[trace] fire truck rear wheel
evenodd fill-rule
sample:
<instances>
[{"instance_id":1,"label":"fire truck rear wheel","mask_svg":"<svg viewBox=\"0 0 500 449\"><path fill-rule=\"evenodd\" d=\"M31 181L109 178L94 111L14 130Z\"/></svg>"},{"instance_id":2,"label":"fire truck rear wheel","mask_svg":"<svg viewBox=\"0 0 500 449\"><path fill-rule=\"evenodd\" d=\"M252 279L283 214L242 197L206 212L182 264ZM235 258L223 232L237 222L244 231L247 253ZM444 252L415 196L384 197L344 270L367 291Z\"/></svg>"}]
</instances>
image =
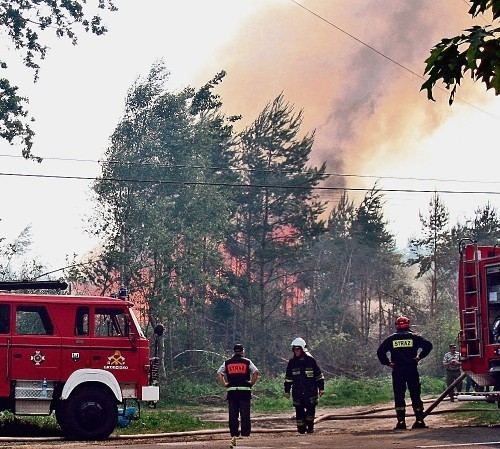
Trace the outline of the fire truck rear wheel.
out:
<instances>
[{"instance_id":1,"label":"fire truck rear wheel","mask_svg":"<svg viewBox=\"0 0 500 449\"><path fill-rule=\"evenodd\" d=\"M102 440L108 438L115 428L118 420L117 403L113 395L109 392L101 388L96 388L84 387L73 392L65 402L64 407L64 418L61 423L62 430L71 438L82 440Z\"/></svg>"}]
</instances>

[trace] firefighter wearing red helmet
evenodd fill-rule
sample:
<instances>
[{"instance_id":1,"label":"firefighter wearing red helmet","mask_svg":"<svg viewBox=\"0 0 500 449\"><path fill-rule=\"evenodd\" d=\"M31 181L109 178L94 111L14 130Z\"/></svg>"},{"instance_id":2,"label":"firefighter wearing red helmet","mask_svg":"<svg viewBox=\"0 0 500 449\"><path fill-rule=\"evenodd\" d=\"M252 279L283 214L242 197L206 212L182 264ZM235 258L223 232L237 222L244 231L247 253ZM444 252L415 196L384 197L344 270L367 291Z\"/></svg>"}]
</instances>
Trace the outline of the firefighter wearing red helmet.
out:
<instances>
[{"instance_id":1,"label":"firefighter wearing red helmet","mask_svg":"<svg viewBox=\"0 0 500 449\"><path fill-rule=\"evenodd\" d=\"M421 388L418 367L418 362L429 354L432 349L432 343L419 334L413 332L410 327L410 320L404 316L399 316L395 322L396 328L396 332L389 336L382 342L377 351L378 358L381 363L392 368L392 380L397 420L396 429L406 429L405 414L406 407L405 398L406 387L408 388L416 420L411 428L425 428L423 403L421 399Z\"/></svg>"}]
</instances>

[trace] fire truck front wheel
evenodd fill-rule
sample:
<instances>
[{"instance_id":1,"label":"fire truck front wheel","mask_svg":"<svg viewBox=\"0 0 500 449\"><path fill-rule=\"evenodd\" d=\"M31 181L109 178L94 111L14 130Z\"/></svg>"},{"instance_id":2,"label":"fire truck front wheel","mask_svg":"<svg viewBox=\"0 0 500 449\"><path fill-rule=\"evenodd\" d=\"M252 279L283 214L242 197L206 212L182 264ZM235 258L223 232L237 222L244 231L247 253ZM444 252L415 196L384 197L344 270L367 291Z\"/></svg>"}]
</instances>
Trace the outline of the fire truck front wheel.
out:
<instances>
[{"instance_id":1,"label":"fire truck front wheel","mask_svg":"<svg viewBox=\"0 0 500 449\"><path fill-rule=\"evenodd\" d=\"M108 438L115 428L117 424L118 414L116 401L113 395L109 392L102 388L94 387L83 387L74 391L66 401L64 401L62 407L65 412L60 415L65 417L60 424L63 431L69 438L80 440L102 440Z\"/></svg>"}]
</instances>

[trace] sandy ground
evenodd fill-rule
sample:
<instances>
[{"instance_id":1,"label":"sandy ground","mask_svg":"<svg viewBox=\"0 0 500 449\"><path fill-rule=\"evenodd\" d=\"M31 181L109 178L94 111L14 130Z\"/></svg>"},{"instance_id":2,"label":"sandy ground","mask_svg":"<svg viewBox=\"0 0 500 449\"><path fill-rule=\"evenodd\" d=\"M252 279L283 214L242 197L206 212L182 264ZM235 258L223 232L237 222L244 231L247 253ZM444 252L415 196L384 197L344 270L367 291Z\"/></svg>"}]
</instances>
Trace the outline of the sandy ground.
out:
<instances>
[{"instance_id":1,"label":"sandy ground","mask_svg":"<svg viewBox=\"0 0 500 449\"><path fill-rule=\"evenodd\" d=\"M500 444L500 427L492 428L486 432L467 426L467 422L456 418L459 414L452 411L459 409L459 403L446 400L440 403L426 419L427 429L410 430L414 419L409 406L407 420L409 430L394 430L396 420L392 403L374 407L324 408L318 406L315 430L314 435L299 435L296 431L293 409L288 413L272 415L252 413L252 434L250 438L240 438L236 449L257 448L297 448L318 449L323 448L362 449L375 449L395 447L399 449L429 447L454 447L469 439L474 439L474 447L482 436L486 435L490 438L498 438L492 447L498 448ZM176 435L172 434L138 439L113 438L103 442L47 441L0 441L0 448L48 449L53 448L70 449L82 447L96 449L122 448L126 446L130 449L146 449L190 447L213 449L229 448L229 434L226 426L221 429L208 431L204 434ZM198 416L202 419L213 422L227 423L227 411L221 407L209 409ZM452 441L453 445L439 446L421 446L425 440L429 443L440 443ZM425 401L425 410L434 402L429 399ZM481 444L485 449L491 446Z\"/></svg>"},{"instance_id":2,"label":"sandy ground","mask_svg":"<svg viewBox=\"0 0 500 449\"><path fill-rule=\"evenodd\" d=\"M393 403L375 406L363 406L339 408L328 408L318 407L316 415L316 422L315 427L318 431L322 430L353 431L392 430L396 422ZM293 409L289 413L270 415L266 414L252 413L252 428L257 434L259 430L274 429L288 429L295 430L295 421ZM459 402L451 402L447 399L438 404L425 420L428 427L448 427L467 424L465 421L453 419L455 412L448 412L458 409ZM223 423L227 423L227 412L216 411L204 413L198 416L203 420ZM407 422L409 428L414 421L413 413L411 406L407 405ZM424 399L424 408L426 409L435 401L432 399Z\"/></svg>"}]
</instances>

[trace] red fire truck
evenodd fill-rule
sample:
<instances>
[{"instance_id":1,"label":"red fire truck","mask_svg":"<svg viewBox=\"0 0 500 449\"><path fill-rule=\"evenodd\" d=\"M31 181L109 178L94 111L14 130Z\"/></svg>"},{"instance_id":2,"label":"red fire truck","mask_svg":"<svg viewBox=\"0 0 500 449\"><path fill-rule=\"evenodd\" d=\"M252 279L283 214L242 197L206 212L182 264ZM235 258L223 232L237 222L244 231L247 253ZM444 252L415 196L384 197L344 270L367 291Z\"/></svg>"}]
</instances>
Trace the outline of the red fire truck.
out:
<instances>
[{"instance_id":1,"label":"red fire truck","mask_svg":"<svg viewBox=\"0 0 500 449\"><path fill-rule=\"evenodd\" d=\"M144 335L132 310L132 304L123 297L102 297L12 293L11 290L44 289L66 289L66 283L43 281L39 282L0 282L0 410L9 410L18 415L49 415L53 410L60 426L66 436L73 439L88 440L107 439L117 425L119 403L126 409L127 401L159 401L158 372L158 359L150 356L149 342Z\"/></svg>"},{"instance_id":2,"label":"red fire truck","mask_svg":"<svg viewBox=\"0 0 500 449\"><path fill-rule=\"evenodd\" d=\"M459 299L460 321L460 349L463 371L473 379L481 387L493 386L494 391L482 393L480 399L500 401L500 245L490 246L480 246L474 241L470 239L462 239L459 244L460 257L459 268Z\"/></svg>"}]
</instances>

